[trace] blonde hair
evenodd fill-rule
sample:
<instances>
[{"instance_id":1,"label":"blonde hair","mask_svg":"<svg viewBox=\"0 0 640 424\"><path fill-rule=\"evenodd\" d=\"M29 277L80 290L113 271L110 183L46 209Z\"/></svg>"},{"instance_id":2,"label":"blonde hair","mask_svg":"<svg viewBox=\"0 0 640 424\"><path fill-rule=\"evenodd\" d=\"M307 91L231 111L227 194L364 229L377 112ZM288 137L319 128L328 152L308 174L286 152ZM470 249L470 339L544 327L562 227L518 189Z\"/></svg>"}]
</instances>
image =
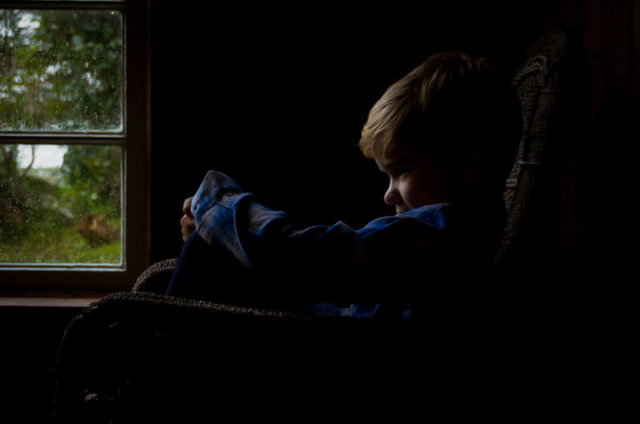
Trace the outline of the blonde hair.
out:
<instances>
[{"instance_id":1,"label":"blonde hair","mask_svg":"<svg viewBox=\"0 0 640 424\"><path fill-rule=\"evenodd\" d=\"M461 52L435 53L403 78L390 86L384 94L371 109L362 131L359 147L367 158L386 156L397 143L404 143L433 154L449 153L453 147L451 141L465 137L479 141L500 138L519 139L520 117L519 105L510 87L487 58L477 57ZM508 114L507 109L516 109L517 113ZM513 131L508 134L498 134L503 130Z\"/></svg>"}]
</instances>

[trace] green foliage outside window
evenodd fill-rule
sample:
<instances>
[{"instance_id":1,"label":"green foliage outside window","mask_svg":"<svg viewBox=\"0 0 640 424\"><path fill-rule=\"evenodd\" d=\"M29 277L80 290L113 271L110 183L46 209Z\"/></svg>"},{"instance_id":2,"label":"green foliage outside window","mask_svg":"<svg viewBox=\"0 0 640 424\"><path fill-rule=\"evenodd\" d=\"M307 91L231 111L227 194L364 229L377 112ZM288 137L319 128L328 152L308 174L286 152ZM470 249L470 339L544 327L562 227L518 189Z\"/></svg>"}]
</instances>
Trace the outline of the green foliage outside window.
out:
<instances>
[{"instance_id":1,"label":"green foliage outside window","mask_svg":"<svg viewBox=\"0 0 640 424\"><path fill-rule=\"evenodd\" d=\"M91 132L110 133L122 131L123 41L122 15L112 11L26 11L0 9L0 132L50 133L55 132ZM122 150L120 146L68 145L62 159L55 164L39 164L44 156L43 149L36 145L0 144L0 263L119 263L121 259L121 164Z\"/></svg>"}]
</instances>

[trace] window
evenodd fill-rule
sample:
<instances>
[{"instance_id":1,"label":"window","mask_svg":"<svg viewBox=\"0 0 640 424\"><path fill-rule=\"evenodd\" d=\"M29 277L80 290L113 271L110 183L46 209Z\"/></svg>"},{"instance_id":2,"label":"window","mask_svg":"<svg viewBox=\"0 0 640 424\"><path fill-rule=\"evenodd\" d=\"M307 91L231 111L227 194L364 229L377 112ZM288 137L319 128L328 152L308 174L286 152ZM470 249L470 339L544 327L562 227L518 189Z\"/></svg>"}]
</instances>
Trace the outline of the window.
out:
<instances>
[{"instance_id":1,"label":"window","mask_svg":"<svg viewBox=\"0 0 640 424\"><path fill-rule=\"evenodd\" d=\"M148 262L148 163L148 70L146 30L148 3L143 0L124 1L34 1L15 3L0 3L0 285L4 288L32 289L37 288L113 289L130 286Z\"/></svg>"}]
</instances>

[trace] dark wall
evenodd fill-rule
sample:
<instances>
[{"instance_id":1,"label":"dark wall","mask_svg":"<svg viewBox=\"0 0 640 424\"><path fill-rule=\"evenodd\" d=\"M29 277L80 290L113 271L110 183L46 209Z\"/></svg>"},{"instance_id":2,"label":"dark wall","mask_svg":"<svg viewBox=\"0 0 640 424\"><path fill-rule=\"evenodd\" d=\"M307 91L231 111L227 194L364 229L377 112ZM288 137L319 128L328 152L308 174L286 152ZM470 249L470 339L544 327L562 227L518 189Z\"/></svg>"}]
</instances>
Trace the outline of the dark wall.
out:
<instances>
[{"instance_id":1,"label":"dark wall","mask_svg":"<svg viewBox=\"0 0 640 424\"><path fill-rule=\"evenodd\" d=\"M152 261L177 255L181 244L179 222L183 198L193 195L208 168L228 173L245 189L254 193L268 206L289 212L302 222L331 224L339 219L357 227L377 216L393 212L381 202L386 182L373 163L363 158L355 145L370 108L392 82L398 80L436 50L463 49L491 55L511 66L520 61L523 50L553 12L552 6L523 6L500 9L481 6L436 6L430 2L424 6L347 9L317 5L294 10L267 8L230 10L202 3L197 10L179 10L158 1L152 8Z\"/></svg>"}]
</instances>

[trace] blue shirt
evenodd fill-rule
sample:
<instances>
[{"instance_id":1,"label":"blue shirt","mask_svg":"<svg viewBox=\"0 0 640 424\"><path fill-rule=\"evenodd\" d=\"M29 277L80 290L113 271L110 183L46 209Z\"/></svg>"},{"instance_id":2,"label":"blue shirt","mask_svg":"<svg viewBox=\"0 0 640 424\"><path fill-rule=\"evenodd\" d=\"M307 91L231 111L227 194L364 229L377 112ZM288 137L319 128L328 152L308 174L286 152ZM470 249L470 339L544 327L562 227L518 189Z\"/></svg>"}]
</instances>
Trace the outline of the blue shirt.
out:
<instances>
[{"instance_id":1,"label":"blue shirt","mask_svg":"<svg viewBox=\"0 0 640 424\"><path fill-rule=\"evenodd\" d=\"M434 287L441 283L442 275L451 269L448 263L451 256L452 237L449 223L457 221L454 204L429 205L391 216L375 219L362 228L354 229L342 222L331 225L302 226L297 224L284 212L269 209L257 202L253 194L245 192L229 177L219 172L209 171L192 201L192 210L198 234L210 245L228 251L248 269L265 271L280 278L294 280L299 284L309 284L318 296L311 312L317 315L372 317L380 312L380 299L390 299L395 305L394 310L402 319L411 316L411 301L421 294L425 282L417 272L423 275L426 268ZM336 298L343 298L342 306L337 306Z\"/></svg>"}]
</instances>

